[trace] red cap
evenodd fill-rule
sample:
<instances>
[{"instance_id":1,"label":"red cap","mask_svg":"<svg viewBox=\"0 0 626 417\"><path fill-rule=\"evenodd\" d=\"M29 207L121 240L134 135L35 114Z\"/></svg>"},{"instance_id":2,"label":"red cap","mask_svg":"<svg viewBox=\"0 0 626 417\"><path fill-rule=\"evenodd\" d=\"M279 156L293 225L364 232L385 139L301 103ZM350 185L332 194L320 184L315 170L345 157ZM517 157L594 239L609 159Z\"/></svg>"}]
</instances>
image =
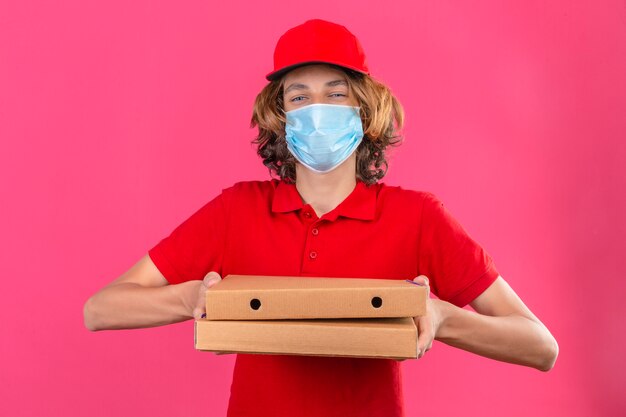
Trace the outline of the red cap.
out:
<instances>
[{"instance_id":1,"label":"red cap","mask_svg":"<svg viewBox=\"0 0 626 417\"><path fill-rule=\"evenodd\" d=\"M274 70L266 75L266 79L271 81L278 78L288 71L303 65L313 63L330 63L351 69L362 73L369 74L366 58L359 40L344 26L318 19L314 19L290 29L281 36L277 43L274 53Z\"/></svg>"}]
</instances>

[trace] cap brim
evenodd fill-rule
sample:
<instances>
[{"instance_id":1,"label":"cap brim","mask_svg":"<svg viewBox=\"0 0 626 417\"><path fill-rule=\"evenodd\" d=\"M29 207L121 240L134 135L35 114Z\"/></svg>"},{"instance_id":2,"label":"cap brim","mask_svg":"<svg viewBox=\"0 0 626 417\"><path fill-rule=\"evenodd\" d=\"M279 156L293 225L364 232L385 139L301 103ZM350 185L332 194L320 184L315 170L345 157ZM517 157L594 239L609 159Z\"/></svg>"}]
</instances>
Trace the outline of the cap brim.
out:
<instances>
[{"instance_id":1,"label":"cap brim","mask_svg":"<svg viewBox=\"0 0 626 417\"><path fill-rule=\"evenodd\" d=\"M288 66L276 71L271 72L266 75L266 79L269 81L273 81L281 77L288 72L299 67L312 64L328 64L345 68L364 74L369 75L369 72L366 72L361 69L346 65L341 63L326 61L307 61Z\"/></svg>"}]
</instances>

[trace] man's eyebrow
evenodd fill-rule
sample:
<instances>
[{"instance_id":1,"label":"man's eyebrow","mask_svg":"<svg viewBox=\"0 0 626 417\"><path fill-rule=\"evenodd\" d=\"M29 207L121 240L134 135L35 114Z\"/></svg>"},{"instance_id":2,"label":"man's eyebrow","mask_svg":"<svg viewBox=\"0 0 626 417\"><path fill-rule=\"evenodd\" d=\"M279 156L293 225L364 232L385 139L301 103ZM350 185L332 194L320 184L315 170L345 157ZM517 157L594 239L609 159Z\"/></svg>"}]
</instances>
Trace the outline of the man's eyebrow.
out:
<instances>
[{"instance_id":1,"label":"man's eyebrow","mask_svg":"<svg viewBox=\"0 0 626 417\"><path fill-rule=\"evenodd\" d=\"M308 90L309 88L307 85L299 83L294 83L290 85L290 86L286 88L284 93L286 94L291 91L294 90ZM325 84L327 87L331 87L339 85L343 85L347 86L347 82L345 80L340 79L336 80L330 81Z\"/></svg>"},{"instance_id":2,"label":"man's eyebrow","mask_svg":"<svg viewBox=\"0 0 626 417\"><path fill-rule=\"evenodd\" d=\"M289 87L285 89L285 94L293 90L306 90L309 88L306 85L297 83L294 83L289 86Z\"/></svg>"},{"instance_id":3,"label":"man's eyebrow","mask_svg":"<svg viewBox=\"0 0 626 417\"><path fill-rule=\"evenodd\" d=\"M326 83L326 86L330 86L343 85L347 86L347 82L344 80L341 79L332 81Z\"/></svg>"}]
</instances>

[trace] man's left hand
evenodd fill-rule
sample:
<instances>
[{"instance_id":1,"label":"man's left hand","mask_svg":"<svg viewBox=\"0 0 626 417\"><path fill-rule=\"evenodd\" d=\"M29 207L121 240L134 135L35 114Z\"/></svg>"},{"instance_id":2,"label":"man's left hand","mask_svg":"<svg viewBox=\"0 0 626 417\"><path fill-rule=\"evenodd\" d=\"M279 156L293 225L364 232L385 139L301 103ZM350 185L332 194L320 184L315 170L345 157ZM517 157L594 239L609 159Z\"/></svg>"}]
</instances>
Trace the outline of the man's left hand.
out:
<instances>
[{"instance_id":1,"label":"man's left hand","mask_svg":"<svg viewBox=\"0 0 626 417\"><path fill-rule=\"evenodd\" d=\"M412 280L418 284L427 287L428 291L426 314L422 316L414 317L418 332L417 359L422 358L426 352L432 348L433 341L437 335L439 329L442 325L445 318L445 313L449 303L436 299L430 299L430 292L429 281L426 276L421 275Z\"/></svg>"}]
</instances>

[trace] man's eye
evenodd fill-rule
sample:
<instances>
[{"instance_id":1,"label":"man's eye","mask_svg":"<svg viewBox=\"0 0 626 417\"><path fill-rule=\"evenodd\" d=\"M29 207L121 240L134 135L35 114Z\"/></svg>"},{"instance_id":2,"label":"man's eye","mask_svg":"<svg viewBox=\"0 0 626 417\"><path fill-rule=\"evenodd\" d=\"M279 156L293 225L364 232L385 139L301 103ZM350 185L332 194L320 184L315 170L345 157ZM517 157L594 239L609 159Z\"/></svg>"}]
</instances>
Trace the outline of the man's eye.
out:
<instances>
[{"instance_id":1,"label":"man's eye","mask_svg":"<svg viewBox=\"0 0 626 417\"><path fill-rule=\"evenodd\" d=\"M340 96L345 97L346 95L342 93L332 93L331 96Z\"/></svg>"},{"instance_id":2,"label":"man's eye","mask_svg":"<svg viewBox=\"0 0 626 417\"><path fill-rule=\"evenodd\" d=\"M293 98L289 101L295 102L298 101L302 101L297 99L304 99L304 97L302 96L298 96Z\"/></svg>"}]
</instances>

